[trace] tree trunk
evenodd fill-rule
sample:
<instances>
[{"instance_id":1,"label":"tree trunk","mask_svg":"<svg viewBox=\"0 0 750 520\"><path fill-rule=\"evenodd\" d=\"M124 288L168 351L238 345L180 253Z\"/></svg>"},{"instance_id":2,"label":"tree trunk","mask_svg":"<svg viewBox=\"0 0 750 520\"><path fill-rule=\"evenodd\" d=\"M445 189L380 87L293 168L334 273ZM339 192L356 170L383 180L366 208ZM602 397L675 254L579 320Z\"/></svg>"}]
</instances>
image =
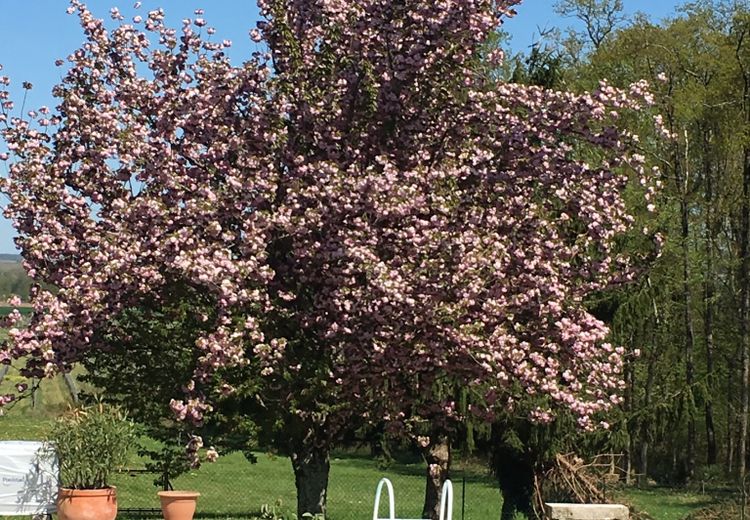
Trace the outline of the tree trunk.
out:
<instances>
[{"instance_id":1,"label":"tree trunk","mask_svg":"<svg viewBox=\"0 0 750 520\"><path fill-rule=\"evenodd\" d=\"M31 390L30 394L31 400L31 408L35 410L37 403L37 392L38 388L36 378L32 378L31 381Z\"/></svg>"},{"instance_id":2,"label":"tree trunk","mask_svg":"<svg viewBox=\"0 0 750 520\"><path fill-rule=\"evenodd\" d=\"M649 290L653 312L653 318L650 341L652 350L647 363L647 371L643 399L642 410L649 410L651 406L652 391L655 378L655 374L658 356L660 351L657 346L657 342L658 332L661 326L661 318L650 277L646 279ZM651 431L651 418L642 416L639 420L640 432L640 445L638 462L639 464L638 468L639 475L637 481L639 486L647 486L648 478L649 450Z\"/></svg>"},{"instance_id":3,"label":"tree trunk","mask_svg":"<svg viewBox=\"0 0 750 520\"><path fill-rule=\"evenodd\" d=\"M502 493L503 501L500 520L514 520L516 513L523 513L529 518L533 518L534 474L534 463L529 453L516 443L505 442L505 430L508 426L498 423L493 423L491 427L491 464L493 472L497 478ZM524 431L518 431L519 435L524 436Z\"/></svg>"},{"instance_id":4,"label":"tree trunk","mask_svg":"<svg viewBox=\"0 0 750 520\"><path fill-rule=\"evenodd\" d=\"M514 501L506 496L506 493L503 493L503 502L501 512L500 520L515 520L516 516L516 505Z\"/></svg>"},{"instance_id":5,"label":"tree trunk","mask_svg":"<svg viewBox=\"0 0 750 520\"><path fill-rule=\"evenodd\" d=\"M706 459L708 466L717 464L718 454L713 405L714 375L713 344L713 333L711 329L711 333L706 339L707 376L708 384L707 398L705 404L705 418L707 451L707 459Z\"/></svg>"},{"instance_id":6,"label":"tree trunk","mask_svg":"<svg viewBox=\"0 0 750 520\"><path fill-rule=\"evenodd\" d=\"M727 440L726 463L726 473L728 477L734 473L736 437L736 423L737 417L735 403L736 395L734 389L734 382L736 367L733 358L730 357L728 361L726 393L726 420L727 424L726 435Z\"/></svg>"},{"instance_id":7,"label":"tree trunk","mask_svg":"<svg viewBox=\"0 0 750 520\"><path fill-rule=\"evenodd\" d=\"M637 482L639 487L648 487L648 458L649 442L647 438L644 438L641 440L639 457L640 461L640 468Z\"/></svg>"},{"instance_id":8,"label":"tree trunk","mask_svg":"<svg viewBox=\"0 0 750 520\"><path fill-rule=\"evenodd\" d=\"M632 359L627 359L625 367L625 377L626 385L624 405L624 409L630 418L627 422L628 444L622 468L625 474L625 484L630 486L633 472L633 460L635 448L635 440L637 433L637 422L632 419L633 411L635 407L633 401L635 393L635 373ZM632 334L630 339L631 353L632 351L633 339Z\"/></svg>"},{"instance_id":9,"label":"tree trunk","mask_svg":"<svg viewBox=\"0 0 750 520\"><path fill-rule=\"evenodd\" d=\"M709 138L706 137L703 151L706 163L704 175L706 184L705 196L706 210L706 220L705 227L706 231L705 244L706 265L704 293L705 312L704 317L704 327L706 350L706 365L707 387L705 406L705 418L707 449L707 465L715 465L717 461L717 442L714 421L713 400L715 387L714 364L714 308L715 288L713 258L714 247L713 240L715 229L713 215L713 188L712 169L709 161L710 145Z\"/></svg>"},{"instance_id":10,"label":"tree trunk","mask_svg":"<svg viewBox=\"0 0 750 520\"><path fill-rule=\"evenodd\" d=\"M68 389L70 397L74 404L78 405L79 401L79 396L77 386L73 377L71 374L66 372L63 375L64 380Z\"/></svg>"},{"instance_id":11,"label":"tree trunk","mask_svg":"<svg viewBox=\"0 0 750 520\"><path fill-rule=\"evenodd\" d=\"M328 481L330 468L329 450L325 448L305 446L303 441L302 446L297 447L291 454L291 460L294 473L297 493L297 518L302 519L305 513L326 516L326 505Z\"/></svg>"},{"instance_id":12,"label":"tree trunk","mask_svg":"<svg viewBox=\"0 0 750 520\"><path fill-rule=\"evenodd\" d=\"M690 283L689 248L689 210L687 198L687 190L688 176L686 171L682 198L680 205L681 209L682 275L683 289L682 287L684 339L685 373L685 383L687 395L686 406L688 435L685 450L685 475L688 480L693 478L695 470L696 456L696 424L694 408L693 388L694 384L694 334L691 307L692 299Z\"/></svg>"},{"instance_id":13,"label":"tree trunk","mask_svg":"<svg viewBox=\"0 0 750 520\"><path fill-rule=\"evenodd\" d=\"M422 514L422 519L438 520L440 515L440 503L442 495L442 488L443 484L448 477L451 459L451 447L450 440L447 435L436 435L431 438L430 443L423 451L426 463L427 463L425 496Z\"/></svg>"},{"instance_id":14,"label":"tree trunk","mask_svg":"<svg viewBox=\"0 0 750 520\"><path fill-rule=\"evenodd\" d=\"M748 428L748 378L750 374L750 259L749 251L750 229L750 147L743 145L743 192L741 208L740 249L740 337L740 369L741 373L740 390L740 435L737 448L738 462L738 477L743 484L746 471L746 463ZM736 51L736 57L742 73L743 83L743 89L742 106L746 130L750 124L750 73L745 69L742 50L747 30L740 28L740 38Z\"/></svg>"},{"instance_id":15,"label":"tree trunk","mask_svg":"<svg viewBox=\"0 0 750 520\"><path fill-rule=\"evenodd\" d=\"M740 479L744 478L746 470L746 463L748 428L748 379L750 372L750 257L748 253L750 236L750 149L746 148L744 152L743 193L741 219L740 258L741 256L740 289L741 299L740 304L741 368L740 395L740 437L738 441L738 475Z\"/></svg>"},{"instance_id":16,"label":"tree trunk","mask_svg":"<svg viewBox=\"0 0 750 520\"><path fill-rule=\"evenodd\" d=\"M3 365L0 365L0 383L2 382L7 373L9 369L9 365Z\"/></svg>"},{"instance_id":17,"label":"tree trunk","mask_svg":"<svg viewBox=\"0 0 750 520\"><path fill-rule=\"evenodd\" d=\"M650 420L641 420L641 428L639 462L639 470L638 485L645 486L648 480L648 463L650 436ZM655 377L655 360L652 359L650 363L648 363L647 376L644 394L643 409L648 409L651 405L651 396L653 384Z\"/></svg>"}]
</instances>

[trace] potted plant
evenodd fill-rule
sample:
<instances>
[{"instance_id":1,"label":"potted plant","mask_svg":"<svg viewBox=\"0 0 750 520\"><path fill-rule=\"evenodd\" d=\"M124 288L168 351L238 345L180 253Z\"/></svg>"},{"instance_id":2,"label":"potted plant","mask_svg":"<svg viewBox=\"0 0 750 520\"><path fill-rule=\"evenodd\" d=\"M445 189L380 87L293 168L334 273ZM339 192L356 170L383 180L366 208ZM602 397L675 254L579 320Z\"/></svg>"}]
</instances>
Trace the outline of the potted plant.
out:
<instances>
[{"instance_id":1,"label":"potted plant","mask_svg":"<svg viewBox=\"0 0 750 520\"><path fill-rule=\"evenodd\" d=\"M180 467L184 470L188 466L195 469L200 466L199 450L203 447L202 438L191 435L189 443L178 456L170 447L165 447L161 458L162 462L169 464L163 468L164 490L157 493L160 499L163 516L165 520L192 520L200 493L196 491L184 490L172 490L168 479L169 467ZM206 460L213 462L219 456L212 446L206 453Z\"/></svg>"},{"instance_id":2,"label":"potted plant","mask_svg":"<svg viewBox=\"0 0 750 520\"><path fill-rule=\"evenodd\" d=\"M58 492L57 509L59 520L114 520L117 514L116 488L110 484L110 477L116 470L127 462L130 449L135 441L135 427L119 409L98 402L94 405L70 410L56 421L48 438L49 445L57 457L60 470L60 487Z\"/></svg>"},{"instance_id":3,"label":"potted plant","mask_svg":"<svg viewBox=\"0 0 750 520\"><path fill-rule=\"evenodd\" d=\"M201 494L196 491L174 490L165 490L157 493L160 499L163 516L165 520L192 520L195 512L198 498Z\"/></svg>"}]
</instances>

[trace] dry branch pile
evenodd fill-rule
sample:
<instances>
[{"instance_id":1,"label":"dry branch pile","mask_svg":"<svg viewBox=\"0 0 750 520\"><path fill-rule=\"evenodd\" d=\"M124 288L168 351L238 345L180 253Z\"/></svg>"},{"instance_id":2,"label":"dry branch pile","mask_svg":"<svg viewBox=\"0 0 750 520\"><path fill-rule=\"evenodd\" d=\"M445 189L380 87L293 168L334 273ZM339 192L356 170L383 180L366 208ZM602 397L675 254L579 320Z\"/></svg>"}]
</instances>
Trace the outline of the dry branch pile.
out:
<instances>
[{"instance_id":1,"label":"dry branch pile","mask_svg":"<svg viewBox=\"0 0 750 520\"><path fill-rule=\"evenodd\" d=\"M602 464L596 459L592 462L587 463L575 454L557 454L551 467L543 473L535 476L533 505L536 518L544 518L544 502L595 503L607 503L606 484L617 474L613 472L614 464ZM645 520L649 518L646 514L635 511L630 505L632 520Z\"/></svg>"}]
</instances>

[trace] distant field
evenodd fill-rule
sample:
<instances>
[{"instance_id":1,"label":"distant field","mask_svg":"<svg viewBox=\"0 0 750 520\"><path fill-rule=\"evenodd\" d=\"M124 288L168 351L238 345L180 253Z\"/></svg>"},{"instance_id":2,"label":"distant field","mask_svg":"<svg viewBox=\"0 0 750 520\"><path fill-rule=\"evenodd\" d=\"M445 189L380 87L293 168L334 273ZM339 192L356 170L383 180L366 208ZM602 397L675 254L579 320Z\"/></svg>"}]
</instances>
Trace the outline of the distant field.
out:
<instances>
[{"instance_id":1,"label":"distant field","mask_svg":"<svg viewBox=\"0 0 750 520\"><path fill-rule=\"evenodd\" d=\"M12 261L3 261L0 255L0 306L3 306L6 299L12 295L20 296L23 300L28 300L31 282L20 262Z\"/></svg>"},{"instance_id":2,"label":"distant field","mask_svg":"<svg viewBox=\"0 0 750 520\"><path fill-rule=\"evenodd\" d=\"M27 315L31 314L32 310L31 306L26 305L22 305L17 307L13 307L5 305L0 305L0 316L6 316L15 309L17 308L22 315Z\"/></svg>"}]
</instances>

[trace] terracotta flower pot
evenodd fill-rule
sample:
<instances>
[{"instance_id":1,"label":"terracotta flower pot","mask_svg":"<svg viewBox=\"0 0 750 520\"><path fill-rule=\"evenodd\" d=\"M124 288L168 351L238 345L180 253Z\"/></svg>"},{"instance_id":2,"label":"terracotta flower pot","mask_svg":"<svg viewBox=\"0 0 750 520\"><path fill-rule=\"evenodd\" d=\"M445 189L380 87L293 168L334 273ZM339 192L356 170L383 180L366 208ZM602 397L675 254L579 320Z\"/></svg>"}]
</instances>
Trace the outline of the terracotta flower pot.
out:
<instances>
[{"instance_id":1,"label":"terracotta flower pot","mask_svg":"<svg viewBox=\"0 0 750 520\"><path fill-rule=\"evenodd\" d=\"M117 515L116 487L100 489L76 489L62 488L58 489L57 508L58 520L114 520Z\"/></svg>"},{"instance_id":2,"label":"terracotta flower pot","mask_svg":"<svg viewBox=\"0 0 750 520\"><path fill-rule=\"evenodd\" d=\"M157 493L160 498L163 515L165 520L191 520L195 512L197 499L201 493L193 491L162 491Z\"/></svg>"}]
</instances>

